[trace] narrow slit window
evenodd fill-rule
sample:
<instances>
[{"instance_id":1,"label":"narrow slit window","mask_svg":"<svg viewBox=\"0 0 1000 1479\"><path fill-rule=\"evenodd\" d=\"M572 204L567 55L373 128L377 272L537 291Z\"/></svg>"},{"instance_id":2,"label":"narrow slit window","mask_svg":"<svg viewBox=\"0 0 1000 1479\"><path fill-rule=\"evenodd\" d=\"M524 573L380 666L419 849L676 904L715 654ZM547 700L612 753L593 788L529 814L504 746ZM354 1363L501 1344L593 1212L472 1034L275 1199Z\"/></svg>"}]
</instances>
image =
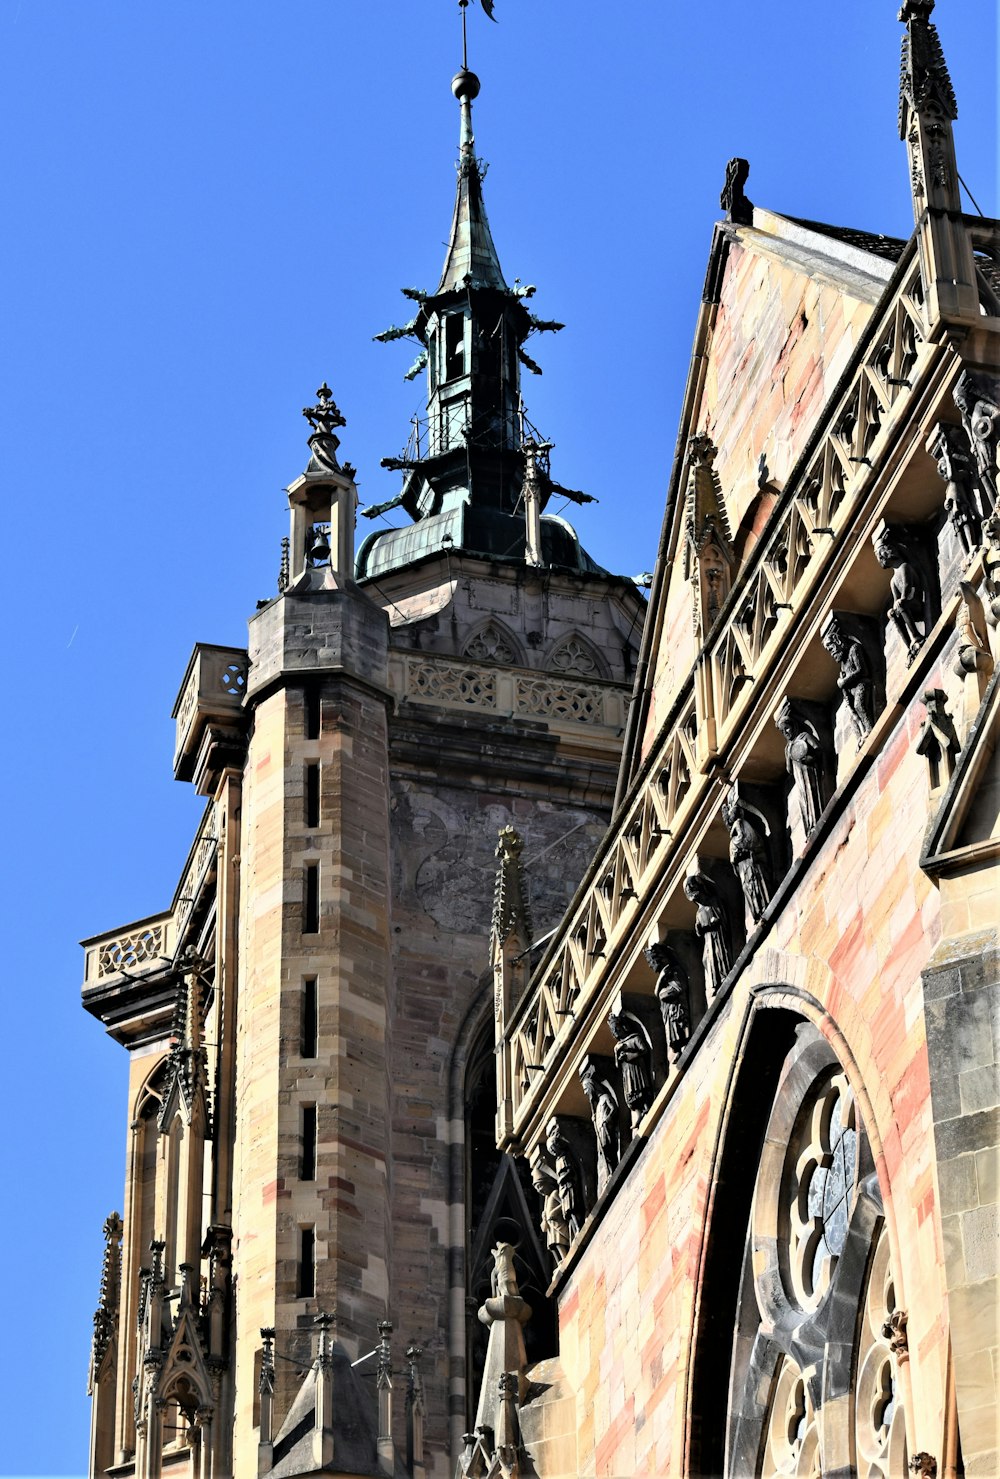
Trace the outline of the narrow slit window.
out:
<instances>
[{"instance_id":1,"label":"narrow slit window","mask_svg":"<svg viewBox=\"0 0 1000 1479\"><path fill-rule=\"evenodd\" d=\"M300 1179L304 1181L314 1181L316 1176L317 1128L317 1105L304 1105L302 1109Z\"/></svg>"},{"instance_id":2,"label":"narrow slit window","mask_svg":"<svg viewBox=\"0 0 1000 1479\"><path fill-rule=\"evenodd\" d=\"M310 682L305 689L305 739L316 739L320 738L321 718L320 688L316 682Z\"/></svg>"},{"instance_id":3,"label":"narrow slit window","mask_svg":"<svg viewBox=\"0 0 1000 1479\"><path fill-rule=\"evenodd\" d=\"M305 867L303 933L314 934L319 932L319 863L308 863Z\"/></svg>"},{"instance_id":4,"label":"narrow slit window","mask_svg":"<svg viewBox=\"0 0 1000 1479\"><path fill-rule=\"evenodd\" d=\"M315 1230L313 1226L300 1227L300 1239L298 1269L298 1298L312 1298L315 1293Z\"/></svg>"},{"instance_id":5,"label":"narrow slit window","mask_svg":"<svg viewBox=\"0 0 1000 1479\"><path fill-rule=\"evenodd\" d=\"M303 983L301 1032L301 1057L306 1058L316 1058L318 1045L318 1003L316 978L306 978Z\"/></svg>"},{"instance_id":6,"label":"narrow slit window","mask_svg":"<svg viewBox=\"0 0 1000 1479\"><path fill-rule=\"evenodd\" d=\"M317 828L320 823L320 767L318 763L308 763L305 768L305 823L308 828Z\"/></svg>"}]
</instances>

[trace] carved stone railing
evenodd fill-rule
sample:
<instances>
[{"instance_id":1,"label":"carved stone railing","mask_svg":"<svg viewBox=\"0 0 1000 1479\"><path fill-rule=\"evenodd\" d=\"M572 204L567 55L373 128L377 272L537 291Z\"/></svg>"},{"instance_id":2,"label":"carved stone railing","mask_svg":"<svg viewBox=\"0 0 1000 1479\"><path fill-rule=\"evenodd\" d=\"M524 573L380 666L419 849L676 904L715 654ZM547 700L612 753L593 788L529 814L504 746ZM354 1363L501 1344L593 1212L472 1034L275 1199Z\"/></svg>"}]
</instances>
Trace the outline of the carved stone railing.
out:
<instances>
[{"instance_id":1,"label":"carved stone railing","mask_svg":"<svg viewBox=\"0 0 1000 1479\"><path fill-rule=\"evenodd\" d=\"M543 720L561 724L594 724L617 730L623 726L628 695L619 684L543 674L428 655L394 653L390 666L390 686L396 694L407 702Z\"/></svg>"},{"instance_id":2,"label":"carved stone railing","mask_svg":"<svg viewBox=\"0 0 1000 1479\"><path fill-rule=\"evenodd\" d=\"M84 941L85 959L84 986L91 986L121 974L138 975L153 970L160 970L173 954L175 935L175 919L170 911L131 923L116 930Z\"/></svg>"},{"instance_id":3,"label":"carved stone railing","mask_svg":"<svg viewBox=\"0 0 1000 1479\"><path fill-rule=\"evenodd\" d=\"M974 217L965 217L965 223L971 238L975 262L980 305L984 314L990 317L1000 317L1000 232L994 222L981 221Z\"/></svg>"},{"instance_id":4,"label":"carved stone railing","mask_svg":"<svg viewBox=\"0 0 1000 1479\"><path fill-rule=\"evenodd\" d=\"M940 357L939 347L929 343L923 312L919 263L911 247L904 261L897 290L882 313L867 328L863 343L791 476L774 517L724 607L703 653L703 679L699 686L699 732L701 761L722 749L741 723L752 687L782 645L784 632L796 619L826 571L839 537L880 473L880 457L895 422L897 404L922 381L929 365Z\"/></svg>"},{"instance_id":5,"label":"carved stone railing","mask_svg":"<svg viewBox=\"0 0 1000 1479\"><path fill-rule=\"evenodd\" d=\"M675 721L666 727L645 772L645 780L589 875L590 887L534 974L532 986L513 1015L506 1034L514 1129L530 1111L534 1090L540 1090L545 1070L552 1066L590 1001L598 994L620 943L629 934L639 900L647 893L670 838L686 829L696 797L696 718L693 685L689 682L677 707Z\"/></svg>"},{"instance_id":6,"label":"carved stone railing","mask_svg":"<svg viewBox=\"0 0 1000 1479\"><path fill-rule=\"evenodd\" d=\"M231 725L241 714L248 673L248 655L245 650L200 643L194 647L172 714L176 724L174 771L178 779L190 779L195 769L199 748L205 730L210 724Z\"/></svg>"},{"instance_id":7,"label":"carved stone railing","mask_svg":"<svg viewBox=\"0 0 1000 1479\"><path fill-rule=\"evenodd\" d=\"M210 803L204 814L175 895L173 915L177 942L182 942L183 931L208 877L215 860L218 844L215 806Z\"/></svg>"}]
</instances>

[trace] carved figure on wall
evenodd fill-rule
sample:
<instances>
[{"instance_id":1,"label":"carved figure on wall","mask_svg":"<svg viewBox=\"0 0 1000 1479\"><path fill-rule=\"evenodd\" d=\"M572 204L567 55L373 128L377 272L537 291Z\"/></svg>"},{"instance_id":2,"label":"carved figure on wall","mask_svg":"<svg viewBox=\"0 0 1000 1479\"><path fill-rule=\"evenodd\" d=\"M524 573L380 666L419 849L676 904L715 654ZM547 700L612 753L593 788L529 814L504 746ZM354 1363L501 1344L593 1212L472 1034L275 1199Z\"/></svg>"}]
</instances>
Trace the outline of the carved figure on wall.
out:
<instances>
[{"instance_id":1,"label":"carved figure on wall","mask_svg":"<svg viewBox=\"0 0 1000 1479\"><path fill-rule=\"evenodd\" d=\"M563 1213L560 1193L554 1167L538 1150L531 1160L532 1183L542 1202L542 1208L540 1224L542 1236L552 1260L554 1270L558 1268L566 1257L571 1241L569 1229Z\"/></svg>"},{"instance_id":2,"label":"carved figure on wall","mask_svg":"<svg viewBox=\"0 0 1000 1479\"><path fill-rule=\"evenodd\" d=\"M991 510L996 508L998 497L997 451L1000 440L1000 390L995 381L991 384L966 370L958 378L953 393L954 401L960 412L973 452L981 484Z\"/></svg>"},{"instance_id":3,"label":"carved figure on wall","mask_svg":"<svg viewBox=\"0 0 1000 1479\"><path fill-rule=\"evenodd\" d=\"M874 721L874 683L870 663L861 640L848 630L835 612L830 614L821 633L821 643L840 668L838 687L844 695L859 745L863 742L872 729Z\"/></svg>"},{"instance_id":4,"label":"carved figure on wall","mask_svg":"<svg viewBox=\"0 0 1000 1479\"><path fill-rule=\"evenodd\" d=\"M928 767L930 787L933 793L951 778L960 749L960 742L947 706L947 696L941 688L932 688L924 691L923 700L926 712L915 747L917 753L924 757Z\"/></svg>"},{"instance_id":5,"label":"carved figure on wall","mask_svg":"<svg viewBox=\"0 0 1000 1479\"><path fill-rule=\"evenodd\" d=\"M557 1117L552 1117L546 1125L546 1145L553 1159L561 1209L568 1233L570 1242L578 1235L586 1216L580 1172L570 1144L560 1126Z\"/></svg>"},{"instance_id":6,"label":"carved figure on wall","mask_svg":"<svg viewBox=\"0 0 1000 1479\"><path fill-rule=\"evenodd\" d=\"M889 1317L882 1326L882 1335L888 1341L891 1352L900 1360L905 1359L908 1354L908 1345L907 1328L908 1318L906 1310L894 1308Z\"/></svg>"},{"instance_id":7,"label":"carved figure on wall","mask_svg":"<svg viewBox=\"0 0 1000 1479\"><path fill-rule=\"evenodd\" d=\"M891 600L888 615L906 647L908 664L914 660L933 623L932 599L926 572L922 568L912 537L905 529L882 521L873 536L873 545L876 557L882 568L893 570L890 586Z\"/></svg>"},{"instance_id":8,"label":"carved figure on wall","mask_svg":"<svg viewBox=\"0 0 1000 1479\"><path fill-rule=\"evenodd\" d=\"M491 1275L491 1284L493 1297L501 1297L507 1295L517 1296L519 1292L516 1274L514 1267L514 1246L508 1242L501 1241L491 1250L494 1262L494 1266Z\"/></svg>"},{"instance_id":9,"label":"carved figure on wall","mask_svg":"<svg viewBox=\"0 0 1000 1479\"><path fill-rule=\"evenodd\" d=\"M652 1104L653 1094L652 1059L651 1045L640 1022L628 1012L612 1012L607 1023L615 1040L615 1061L622 1075L624 1099L629 1110L632 1130L636 1131L642 1119Z\"/></svg>"},{"instance_id":10,"label":"carved figure on wall","mask_svg":"<svg viewBox=\"0 0 1000 1479\"><path fill-rule=\"evenodd\" d=\"M946 483L945 510L967 559L978 550L982 536L982 516L976 495L977 483L974 460L965 431L959 427L940 422L926 444L929 453L935 458L939 475Z\"/></svg>"},{"instance_id":11,"label":"carved figure on wall","mask_svg":"<svg viewBox=\"0 0 1000 1479\"><path fill-rule=\"evenodd\" d=\"M685 896L696 905L695 932L702 941L706 997L711 1002L722 985L732 966L727 914L719 891L708 875L700 871L693 871L685 878L683 886Z\"/></svg>"},{"instance_id":12,"label":"carved figure on wall","mask_svg":"<svg viewBox=\"0 0 1000 1479\"><path fill-rule=\"evenodd\" d=\"M983 523L983 533L985 542L984 559L984 570L987 601L986 606L987 621L994 627L1000 624L1000 514L994 513Z\"/></svg>"},{"instance_id":13,"label":"carved figure on wall","mask_svg":"<svg viewBox=\"0 0 1000 1479\"><path fill-rule=\"evenodd\" d=\"M656 975L655 992L660 1005L669 1059L676 1064L690 1037L690 1017L688 977L675 951L666 943L657 942L650 945L644 952L646 960Z\"/></svg>"},{"instance_id":14,"label":"carved figure on wall","mask_svg":"<svg viewBox=\"0 0 1000 1479\"><path fill-rule=\"evenodd\" d=\"M775 717L776 726L786 741L785 750L786 771L791 775L799 802L802 823L807 836L814 830L825 804L827 768L825 747L816 728L789 699L785 699Z\"/></svg>"},{"instance_id":15,"label":"carved figure on wall","mask_svg":"<svg viewBox=\"0 0 1000 1479\"><path fill-rule=\"evenodd\" d=\"M611 1085L600 1077L597 1065L590 1056L583 1059L579 1070L581 1082L590 1107L597 1147L597 1194L601 1194L619 1162L621 1152L618 1099Z\"/></svg>"},{"instance_id":16,"label":"carved figure on wall","mask_svg":"<svg viewBox=\"0 0 1000 1479\"><path fill-rule=\"evenodd\" d=\"M730 861L739 878L749 912L755 924L762 917L770 898L769 866L765 838L770 836L770 828L766 819L760 811L742 800L734 788L722 806L722 816L730 835Z\"/></svg>"},{"instance_id":17,"label":"carved figure on wall","mask_svg":"<svg viewBox=\"0 0 1000 1479\"><path fill-rule=\"evenodd\" d=\"M987 642L982 619L982 605L974 588L969 582L959 581L962 600L956 614L956 630L958 634L958 650L953 669L958 676L980 672L988 674L993 671L993 662Z\"/></svg>"}]
</instances>

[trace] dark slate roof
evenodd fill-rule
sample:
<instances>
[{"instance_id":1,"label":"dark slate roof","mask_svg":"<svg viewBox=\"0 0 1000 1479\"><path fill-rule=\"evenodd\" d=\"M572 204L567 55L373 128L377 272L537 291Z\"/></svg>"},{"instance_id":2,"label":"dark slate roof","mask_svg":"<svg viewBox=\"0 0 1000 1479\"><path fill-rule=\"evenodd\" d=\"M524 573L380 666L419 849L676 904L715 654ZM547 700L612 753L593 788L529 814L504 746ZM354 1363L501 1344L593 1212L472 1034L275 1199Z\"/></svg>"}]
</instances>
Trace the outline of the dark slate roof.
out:
<instances>
[{"instance_id":1,"label":"dark slate roof","mask_svg":"<svg viewBox=\"0 0 1000 1479\"><path fill-rule=\"evenodd\" d=\"M802 218L785 217L791 222L815 233L831 237L857 249L865 251L892 262L898 261L906 245L906 240L847 227L836 226Z\"/></svg>"}]
</instances>

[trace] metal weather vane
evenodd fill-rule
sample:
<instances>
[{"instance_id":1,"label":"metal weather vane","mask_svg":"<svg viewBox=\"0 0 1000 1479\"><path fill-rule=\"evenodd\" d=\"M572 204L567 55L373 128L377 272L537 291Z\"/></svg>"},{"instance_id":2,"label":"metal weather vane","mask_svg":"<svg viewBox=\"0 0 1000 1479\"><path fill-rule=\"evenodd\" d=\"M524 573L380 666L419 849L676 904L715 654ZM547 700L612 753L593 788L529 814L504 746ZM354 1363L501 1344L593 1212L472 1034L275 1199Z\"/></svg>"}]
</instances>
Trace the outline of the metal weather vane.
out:
<instances>
[{"instance_id":1,"label":"metal weather vane","mask_svg":"<svg viewBox=\"0 0 1000 1479\"><path fill-rule=\"evenodd\" d=\"M470 0L458 0L462 21L463 69L468 69L467 46L467 30L466 13ZM480 0L483 9L488 18L496 24L496 19L494 12L494 0Z\"/></svg>"}]
</instances>

